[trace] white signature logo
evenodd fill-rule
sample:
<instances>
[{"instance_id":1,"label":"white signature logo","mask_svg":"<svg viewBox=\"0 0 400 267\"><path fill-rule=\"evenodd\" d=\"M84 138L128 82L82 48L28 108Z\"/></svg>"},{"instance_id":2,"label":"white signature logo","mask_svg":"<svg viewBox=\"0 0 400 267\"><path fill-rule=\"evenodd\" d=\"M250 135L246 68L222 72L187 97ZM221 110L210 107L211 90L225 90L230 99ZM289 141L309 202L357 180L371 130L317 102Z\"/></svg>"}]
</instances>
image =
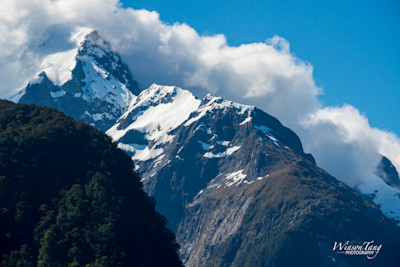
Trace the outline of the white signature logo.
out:
<instances>
[{"instance_id":1,"label":"white signature logo","mask_svg":"<svg viewBox=\"0 0 400 267\"><path fill-rule=\"evenodd\" d=\"M354 245L350 244L350 240L344 243L340 242L334 242L333 249L333 251L335 251L338 253L342 253L346 255L366 255L366 257L370 260L374 259L378 254L382 248L382 244L378 245L374 244L374 240L366 242L365 242L361 244Z\"/></svg>"}]
</instances>

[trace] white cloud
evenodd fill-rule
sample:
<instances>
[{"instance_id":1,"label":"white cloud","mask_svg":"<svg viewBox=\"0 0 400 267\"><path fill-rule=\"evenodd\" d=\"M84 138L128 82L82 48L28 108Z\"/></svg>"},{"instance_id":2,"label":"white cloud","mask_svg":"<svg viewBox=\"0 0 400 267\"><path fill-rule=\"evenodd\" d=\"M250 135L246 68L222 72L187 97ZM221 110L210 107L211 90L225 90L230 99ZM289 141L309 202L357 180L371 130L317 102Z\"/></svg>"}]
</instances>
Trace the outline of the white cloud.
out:
<instances>
[{"instance_id":1,"label":"white cloud","mask_svg":"<svg viewBox=\"0 0 400 267\"><path fill-rule=\"evenodd\" d=\"M368 179L375 171L375 167L380 160L380 155L384 155L391 159L392 163L400 170L400 139L392 133L386 132L370 126L366 117L360 114L357 109L349 105L345 105L341 107L328 107L321 109L305 118L298 127L305 145L305 149L313 152L313 153L323 167L330 171L350 185L356 185L364 179Z\"/></svg>"},{"instance_id":2,"label":"white cloud","mask_svg":"<svg viewBox=\"0 0 400 267\"><path fill-rule=\"evenodd\" d=\"M8 97L24 86L39 71L44 59L51 53L66 51L75 45L70 39L70 34L75 27L80 26L95 28L120 53L131 69L141 85L145 87L153 83L181 86L197 92L209 92L228 99L257 106L280 119L283 123L297 132L303 141L306 151L314 154L319 165L337 177L355 186L365 180L377 178L371 174L379 160L379 154L383 154L390 158L400 171L400 139L393 134L370 127L366 118L353 107L346 105L342 107L323 107L316 97L323 92L317 87L313 78L313 66L297 58L291 53L289 42L277 35L263 43L251 43L233 47L228 45L223 35L201 36L192 28L185 24L167 24L160 21L158 13L144 10L123 9L117 0L1 0L0 6L0 79L1 88L0 97ZM46 50L39 47L46 41Z\"/></svg>"}]
</instances>

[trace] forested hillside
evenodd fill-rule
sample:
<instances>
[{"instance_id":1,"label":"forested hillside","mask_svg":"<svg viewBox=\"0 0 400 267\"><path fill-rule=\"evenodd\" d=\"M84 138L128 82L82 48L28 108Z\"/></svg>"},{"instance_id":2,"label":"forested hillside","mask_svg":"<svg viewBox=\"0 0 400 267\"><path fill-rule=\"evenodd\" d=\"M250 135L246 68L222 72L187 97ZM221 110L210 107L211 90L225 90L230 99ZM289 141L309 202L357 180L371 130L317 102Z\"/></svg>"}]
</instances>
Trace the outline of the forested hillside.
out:
<instances>
[{"instance_id":1,"label":"forested hillside","mask_svg":"<svg viewBox=\"0 0 400 267\"><path fill-rule=\"evenodd\" d=\"M155 211L153 201L143 192L140 180L129 157L112 143L109 137L97 130L81 122L76 121L54 109L31 105L14 104L7 101L0 101L0 252L2 266L181 266L173 233L167 228L165 219Z\"/></svg>"}]
</instances>

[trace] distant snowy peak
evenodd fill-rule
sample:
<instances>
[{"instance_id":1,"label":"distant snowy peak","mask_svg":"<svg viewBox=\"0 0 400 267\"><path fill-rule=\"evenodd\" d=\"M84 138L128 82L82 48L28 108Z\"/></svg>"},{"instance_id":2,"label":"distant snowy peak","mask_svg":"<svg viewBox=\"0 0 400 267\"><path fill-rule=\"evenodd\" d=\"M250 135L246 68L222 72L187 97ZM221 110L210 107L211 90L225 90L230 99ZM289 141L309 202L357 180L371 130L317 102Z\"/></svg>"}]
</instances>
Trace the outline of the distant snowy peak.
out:
<instances>
[{"instance_id":1,"label":"distant snowy peak","mask_svg":"<svg viewBox=\"0 0 400 267\"><path fill-rule=\"evenodd\" d=\"M110 44L100 36L96 30L92 29L88 31L83 31L84 38L80 39L76 38L77 42L78 45L81 51L87 50L86 54L91 55L95 55L101 57L105 55L105 53L112 53ZM100 48L101 51L92 48L97 48L95 47ZM78 34L81 35L81 33Z\"/></svg>"},{"instance_id":2,"label":"distant snowy peak","mask_svg":"<svg viewBox=\"0 0 400 267\"><path fill-rule=\"evenodd\" d=\"M136 99L131 105L129 109L107 133L116 141L120 141L127 136L131 136L132 131L138 131L146 135L144 139L153 141L168 140L165 136L174 129L182 125L187 126L194 121L198 120L208 112L211 112L214 108L228 107L231 102L222 100L222 99L208 95L202 100L197 99L192 93L187 90L172 86L165 86L154 84L147 89L142 91ZM162 134L164 137L160 138Z\"/></svg>"},{"instance_id":3,"label":"distant snowy peak","mask_svg":"<svg viewBox=\"0 0 400 267\"><path fill-rule=\"evenodd\" d=\"M188 91L177 87L167 86L162 86L154 84L151 87L141 92L128 110L107 133L116 141L120 141L120 147L134 155L132 159L144 161L148 160L160 155L163 151L162 147L165 143L169 143L174 137L170 132L178 127L189 118L190 114L196 111L199 106L201 101Z\"/></svg>"},{"instance_id":4,"label":"distant snowy peak","mask_svg":"<svg viewBox=\"0 0 400 267\"><path fill-rule=\"evenodd\" d=\"M239 104L231 101L224 100L220 97L216 97L211 95L212 94L207 94L202 100L200 105L196 113L186 122L185 121L185 126L188 126L194 122L200 119L209 113L213 111L219 110L226 113L230 109L235 110L238 114L242 115L247 114L247 120L250 121L251 119L251 113L255 107L251 106Z\"/></svg>"},{"instance_id":5,"label":"distant snowy peak","mask_svg":"<svg viewBox=\"0 0 400 267\"><path fill-rule=\"evenodd\" d=\"M41 70L39 74L45 72L50 81L55 85L60 86L72 79L72 73L76 66L77 62L77 57L80 51L83 47L89 37L95 35L95 30L89 28L79 27L74 31L70 37L70 46L66 47L63 49L52 44L57 36L50 36L39 46L42 54L48 54L44 58L40 66Z\"/></svg>"},{"instance_id":6,"label":"distant snowy peak","mask_svg":"<svg viewBox=\"0 0 400 267\"><path fill-rule=\"evenodd\" d=\"M163 158L169 144L186 129L190 129L192 135L199 131L205 131L205 136L195 142L200 147L198 152L205 158L220 158L231 155L240 149L240 142L231 142L236 133L247 128L257 132L259 136L275 146L293 150L313 161L312 157L304 154L300 141L296 135L288 129L282 126L279 121L252 106L243 105L207 94L202 100L198 99L189 91L174 86L163 86L154 84L147 89L143 90L132 104L111 129L106 132L114 141L118 141L120 148L128 152L135 161L142 162L157 158ZM220 127L226 128L225 124L230 124L231 129L229 133L220 133ZM214 125L207 127L210 122Z\"/></svg>"},{"instance_id":7,"label":"distant snowy peak","mask_svg":"<svg viewBox=\"0 0 400 267\"><path fill-rule=\"evenodd\" d=\"M153 84L147 89L140 93L133 105L132 109L136 108L140 106L155 106L159 104L164 104L173 102L179 94L179 97L194 98L194 95L189 92L178 87L172 86L164 86Z\"/></svg>"},{"instance_id":8,"label":"distant snowy peak","mask_svg":"<svg viewBox=\"0 0 400 267\"><path fill-rule=\"evenodd\" d=\"M80 45L78 50L77 61L81 61L87 63L92 64L93 69L105 79L108 80L113 77L118 82L126 86L134 95L138 95L140 91L138 87L137 82L133 80L131 73L127 65L122 60L119 54L111 50L110 44L99 35L97 31L93 30L88 34Z\"/></svg>"},{"instance_id":9,"label":"distant snowy peak","mask_svg":"<svg viewBox=\"0 0 400 267\"><path fill-rule=\"evenodd\" d=\"M130 70L117 53L113 51L108 43L95 30L82 29L73 34L70 40L77 45L72 49L54 53L45 57L42 64L42 70L35 79L29 82L28 86L18 95L20 103L35 103L54 107L78 119L95 126L104 131L111 127L120 116L125 112L140 92L137 83L133 80Z\"/></svg>"},{"instance_id":10,"label":"distant snowy peak","mask_svg":"<svg viewBox=\"0 0 400 267\"><path fill-rule=\"evenodd\" d=\"M89 87L92 81L90 79L96 80L96 76L100 76L106 80L114 79L117 86L123 85L131 91L134 95L138 95L140 91L137 84L133 79L130 71L128 67L121 59L118 53L111 50L110 44L101 37L96 30L85 28L78 28L71 36L72 43L76 46L65 51L59 51L45 56L41 65L41 70L38 74L38 78L43 71L50 81L56 86L62 86L69 81L75 78L86 78ZM36 77L29 84L39 83ZM82 69L81 63L86 67ZM45 43L41 46L46 47Z\"/></svg>"}]
</instances>

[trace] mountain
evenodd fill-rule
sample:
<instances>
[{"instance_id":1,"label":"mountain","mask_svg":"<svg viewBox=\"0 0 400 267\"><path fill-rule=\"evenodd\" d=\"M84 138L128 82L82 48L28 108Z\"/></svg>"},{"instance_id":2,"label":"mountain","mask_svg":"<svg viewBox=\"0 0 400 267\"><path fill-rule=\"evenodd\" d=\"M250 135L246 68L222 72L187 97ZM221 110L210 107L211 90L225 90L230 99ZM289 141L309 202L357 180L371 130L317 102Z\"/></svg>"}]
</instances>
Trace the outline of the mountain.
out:
<instances>
[{"instance_id":1,"label":"mountain","mask_svg":"<svg viewBox=\"0 0 400 267\"><path fill-rule=\"evenodd\" d=\"M399 230L392 221L384 216L376 206L316 166L312 156L304 153L299 138L276 119L254 107L239 104L208 95L201 100L197 99L188 91L175 87L154 85L142 92L128 110L107 133L118 142L118 146L128 152L138 167L145 190L156 199L158 210L166 216L181 245L181 255L186 266L332 266L332 260L353 266L366 266L370 264L377 266L395 266L398 259L394 250L400 246ZM345 239L352 240L373 240L387 245L386 252L370 263L366 258L352 259L332 252L332 243ZM303 255L301 259L293 257L288 258L286 254Z\"/></svg>"},{"instance_id":2,"label":"mountain","mask_svg":"<svg viewBox=\"0 0 400 267\"><path fill-rule=\"evenodd\" d=\"M34 103L53 107L75 118L92 125L103 131L109 129L120 116L126 111L129 104L139 92L137 82L133 80L130 70L117 53L112 51L109 44L98 35L97 31L86 30L81 38L76 37L76 47L65 52L60 52L47 56L42 65L47 66L38 76L35 80L31 81L26 88L19 96L19 103Z\"/></svg>"},{"instance_id":3,"label":"mountain","mask_svg":"<svg viewBox=\"0 0 400 267\"><path fill-rule=\"evenodd\" d=\"M304 153L299 138L290 130L282 126L279 121L258 109L224 100L208 95L202 100L198 99L188 91L175 87L153 85L141 93L130 108L107 133L112 138L119 143L119 147L128 152L137 165L146 191L156 197L160 211L166 215L173 229L175 229L185 209L185 205L190 203L199 191L205 188L210 181L220 175L231 173L244 169L251 171L252 178L248 182L258 177L263 177L269 173L267 163L269 159L263 151L254 151L259 145L270 147L271 153L278 149L290 150L294 154L298 154L314 163L313 157ZM251 149L257 156L255 169L250 162L250 158L242 158L244 149ZM168 177L169 173L176 184L172 187Z\"/></svg>"},{"instance_id":4,"label":"mountain","mask_svg":"<svg viewBox=\"0 0 400 267\"><path fill-rule=\"evenodd\" d=\"M182 266L177 253L178 247L171 231L166 228L165 219L156 212L152 201L143 191L132 162L127 155L116 147L109 138L99 131L81 122L76 121L54 109L30 105L16 104L0 100L0 253L3 266Z\"/></svg>"},{"instance_id":5,"label":"mountain","mask_svg":"<svg viewBox=\"0 0 400 267\"><path fill-rule=\"evenodd\" d=\"M45 68L38 82L32 82L21 94L21 101L39 103L42 92L64 112L91 124L104 131L116 141L119 147L129 154L134 162L146 192L156 200L156 207L167 219L181 246L181 257L187 266L395 266L399 260L396 251L400 243L399 229L396 225L400 219L400 204L399 191L380 178L355 188L358 193L337 180L316 166L314 158L304 152L300 141L295 133L281 124L277 119L254 107L239 104L209 95L199 99L187 90L172 86L153 85L144 90L132 89L128 93L130 101L122 102L127 104L116 113L108 114L103 105L90 105L97 94L86 94L85 108L74 114L78 107L70 111L67 95L74 95L63 84L80 79L73 71L68 81L60 85L65 92L55 99L50 92L41 77L50 71ZM332 250L335 242L361 243L371 241L384 246L373 261L365 257L344 255ZM85 74L85 79L94 80L98 77L98 83L107 81L100 72L92 71ZM377 170L382 178L388 176L388 163ZM110 56L100 65L97 59L95 65L105 70L106 61L115 58ZM77 47L83 47L86 42L89 50L93 44L83 39ZM120 106L111 104L114 100L106 96L104 103L110 103L111 107ZM101 45L97 42L95 47L109 51L107 45ZM93 114L103 114L103 120L95 120ZM78 67L80 58L75 56L74 61ZM82 83L83 88L75 87L83 92L87 83ZM29 88L32 84L37 85L35 90ZM381 211L393 219L386 218ZM31 98L24 97L30 92ZM71 100L81 101L78 97ZM87 113L93 116L81 116Z\"/></svg>"}]
</instances>

